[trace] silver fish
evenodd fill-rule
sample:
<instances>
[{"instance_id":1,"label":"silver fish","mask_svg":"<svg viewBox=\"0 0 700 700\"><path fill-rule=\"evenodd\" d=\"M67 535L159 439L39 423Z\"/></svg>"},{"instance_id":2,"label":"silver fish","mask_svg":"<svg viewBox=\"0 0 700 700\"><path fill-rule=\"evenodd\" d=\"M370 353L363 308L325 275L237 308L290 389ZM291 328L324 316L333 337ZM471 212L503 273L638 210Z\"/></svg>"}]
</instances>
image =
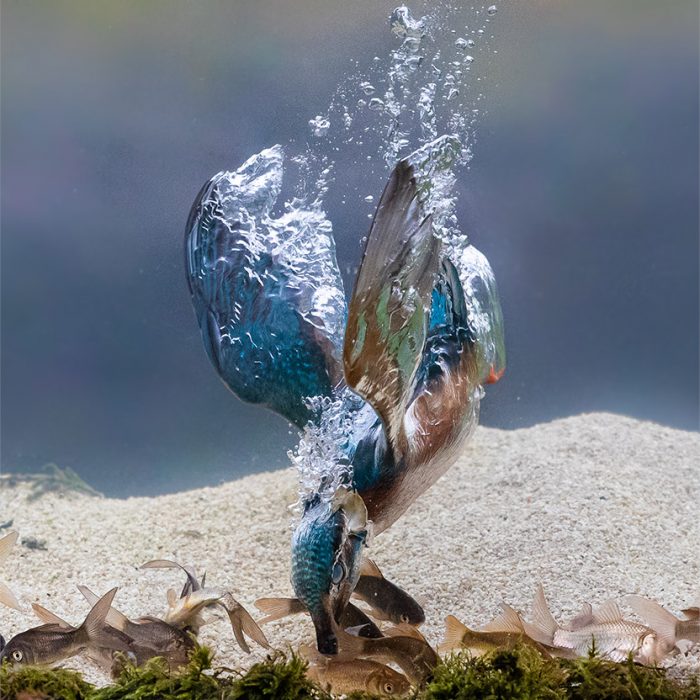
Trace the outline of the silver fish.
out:
<instances>
[{"instance_id":1,"label":"silver fish","mask_svg":"<svg viewBox=\"0 0 700 700\"><path fill-rule=\"evenodd\" d=\"M155 617L145 616L132 621L112 606L106 617L108 624L125 633L133 640L132 650L134 654L136 665L141 665L151 658L158 656L163 657L171 668L176 668L187 664L191 652L195 647L195 643L192 637L185 631ZM89 603L93 604L98 600L98 596L85 586L78 586L80 591Z\"/></svg>"},{"instance_id":2,"label":"silver fish","mask_svg":"<svg viewBox=\"0 0 700 700\"><path fill-rule=\"evenodd\" d=\"M208 587L202 587L196 582L197 588L179 599L172 590L168 591L168 610L164 618L165 622L178 628L185 629L197 634L202 623L202 613L205 608L220 607L226 611L236 640L245 653L249 653L250 649L244 635L248 636L254 641L265 648L270 648L266 637L256 622L245 609L233 596L230 592L220 588ZM164 560L153 560L158 563L149 562L140 568L170 568L174 567L183 568L178 564ZM197 577L193 576L195 582L189 581L194 588Z\"/></svg>"},{"instance_id":3,"label":"silver fish","mask_svg":"<svg viewBox=\"0 0 700 700\"><path fill-rule=\"evenodd\" d=\"M589 606L567 626L571 629L566 629L558 624L552 615L547 605L541 584L537 590L533 612L533 624L524 623L525 630L532 639L546 645L574 650L578 655L585 656L593 645L601 657L618 662L624 662L631 653L633 660L644 665L655 665L662 660L668 652L665 644L659 640L654 630L644 625L623 619L622 615L616 603L609 601L595 611Z\"/></svg>"},{"instance_id":4,"label":"silver fish","mask_svg":"<svg viewBox=\"0 0 700 700\"><path fill-rule=\"evenodd\" d=\"M18 538L18 532L13 531L8 533L0 539L0 566L4 564L10 553ZM19 610L20 608L18 600L9 588L4 582L0 581L0 602L8 607Z\"/></svg>"},{"instance_id":5,"label":"silver fish","mask_svg":"<svg viewBox=\"0 0 700 700\"><path fill-rule=\"evenodd\" d=\"M670 652L675 647L677 640L688 640L694 642L700 642L700 619L696 618L686 619L679 619L655 602L637 595L629 595L625 600L639 617L645 620L656 633L659 639L666 644Z\"/></svg>"},{"instance_id":6,"label":"silver fish","mask_svg":"<svg viewBox=\"0 0 700 700\"><path fill-rule=\"evenodd\" d=\"M439 656L425 640L410 636L393 636L376 639L370 638L357 637L338 629L337 634L340 645L339 660L351 660L358 657L363 658L368 658L386 663L395 663L406 675L411 682L418 685L422 684L440 662Z\"/></svg>"},{"instance_id":7,"label":"silver fish","mask_svg":"<svg viewBox=\"0 0 700 700\"><path fill-rule=\"evenodd\" d=\"M557 656L576 657L570 649L559 649L536 641L527 635L523 622L518 612L506 604L502 604L503 612L490 622L479 630L472 630L452 615L445 617L445 638L439 649L444 652L459 649L466 649L474 656L479 656L498 649L511 649L519 645L527 646L535 650L545 657Z\"/></svg>"},{"instance_id":8,"label":"silver fish","mask_svg":"<svg viewBox=\"0 0 700 700\"><path fill-rule=\"evenodd\" d=\"M88 614L80 627L72 627L62 620L58 623L46 624L30 629L15 636L5 645L0 656L0 662L6 659L16 665L52 665L84 651L107 649L114 651L131 652L132 640L124 633L112 627L107 623L106 618L117 588L113 588L101 598Z\"/></svg>"},{"instance_id":9,"label":"silver fish","mask_svg":"<svg viewBox=\"0 0 700 700\"><path fill-rule=\"evenodd\" d=\"M360 573L360 577L353 591L353 595L367 603L372 609L373 616L380 620L387 620L397 624L406 623L417 626L421 625L425 620L425 615L422 607L407 593L391 582L385 579L377 565L370 558L363 561Z\"/></svg>"}]
</instances>

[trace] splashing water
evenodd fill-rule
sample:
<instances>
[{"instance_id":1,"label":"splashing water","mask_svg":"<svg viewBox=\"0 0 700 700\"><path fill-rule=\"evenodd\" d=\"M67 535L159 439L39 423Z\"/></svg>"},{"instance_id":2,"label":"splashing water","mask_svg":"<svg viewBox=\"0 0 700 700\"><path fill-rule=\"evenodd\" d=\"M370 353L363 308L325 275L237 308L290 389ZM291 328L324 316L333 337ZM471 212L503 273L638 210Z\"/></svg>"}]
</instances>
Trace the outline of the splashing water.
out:
<instances>
[{"instance_id":1,"label":"splashing water","mask_svg":"<svg viewBox=\"0 0 700 700\"><path fill-rule=\"evenodd\" d=\"M352 467L350 463L354 446L376 419L376 415L373 409L349 389L343 388L335 397L313 397L308 399L308 403L313 412L320 416L319 420L306 425L299 443L294 451L288 451L288 457L297 470L299 481L299 500L293 508L295 512L300 513L308 497L319 494L324 501L330 502L340 486L350 486L353 476Z\"/></svg>"},{"instance_id":2,"label":"splashing water","mask_svg":"<svg viewBox=\"0 0 700 700\"><path fill-rule=\"evenodd\" d=\"M485 29L497 10L495 6L467 10L459 3L441 2L424 16L414 16L407 6L397 7L388 19L395 45L384 60L376 56L367 67L346 77L338 86L326 112L310 117L307 143L289 145L287 185L294 190L277 216L272 213L283 186L283 151L278 145L255 156L230 176L230 200L221 200L227 219L248 227L253 235L247 238L251 260L272 241L275 252L292 269L298 260L304 261L304 273L298 276L305 318L329 333L339 351L344 333L345 304L341 281L337 273L330 221L324 212L324 200L333 182L336 161L361 169L373 189L357 192L357 206L372 216L376 194L397 161L406 157L415 169L421 206L431 216L435 233L443 242L443 252L454 262L471 306L469 321L472 333L485 343L488 362L502 353L502 339L492 336L495 320L489 316L489 298L495 291L491 269L485 257L471 246L457 224L455 183L457 170L469 168L482 95L475 69L487 47ZM323 500L330 500L338 487L352 482L351 452L358 437L377 419L373 409L346 388L332 398L308 397L309 404L320 420L307 425L297 449L288 454L300 477L300 506L310 494L320 493ZM350 204L354 194L343 191L343 204Z\"/></svg>"}]
</instances>

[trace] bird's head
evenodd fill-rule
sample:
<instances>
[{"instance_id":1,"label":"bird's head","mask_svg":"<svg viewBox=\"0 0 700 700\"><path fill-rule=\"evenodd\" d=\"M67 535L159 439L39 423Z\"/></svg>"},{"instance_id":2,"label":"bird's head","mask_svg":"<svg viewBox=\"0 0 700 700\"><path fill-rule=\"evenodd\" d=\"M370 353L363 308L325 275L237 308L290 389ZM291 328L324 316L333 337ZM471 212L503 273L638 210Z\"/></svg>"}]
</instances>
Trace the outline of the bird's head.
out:
<instances>
[{"instance_id":1,"label":"bird's head","mask_svg":"<svg viewBox=\"0 0 700 700\"><path fill-rule=\"evenodd\" d=\"M338 650L336 630L338 620L349 600L359 577L362 551L367 542L369 525L365 504L358 493L341 488L332 500L326 502L318 496L309 502L292 539L292 583L297 597L303 602L310 614L316 630L318 651L324 654L336 654Z\"/></svg>"}]
</instances>

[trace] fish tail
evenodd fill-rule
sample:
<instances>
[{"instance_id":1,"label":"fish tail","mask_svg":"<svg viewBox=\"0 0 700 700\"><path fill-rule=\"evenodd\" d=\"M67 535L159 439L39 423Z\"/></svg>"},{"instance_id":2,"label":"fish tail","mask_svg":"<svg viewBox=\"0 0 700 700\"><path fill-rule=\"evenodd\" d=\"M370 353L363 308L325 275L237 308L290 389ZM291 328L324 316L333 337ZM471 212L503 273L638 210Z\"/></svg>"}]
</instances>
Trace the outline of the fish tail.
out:
<instances>
[{"instance_id":1,"label":"fish tail","mask_svg":"<svg viewBox=\"0 0 700 700\"><path fill-rule=\"evenodd\" d=\"M667 648L671 649L676 645L678 619L671 613L655 602L637 595L628 595L625 599L630 606L638 616L645 620L649 627L656 633L657 637Z\"/></svg>"},{"instance_id":2,"label":"fish tail","mask_svg":"<svg viewBox=\"0 0 700 700\"><path fill-rule=\"evenodd\" d=\"M548 607L542 584L540 583L537 588L533 606L533 624L523 623L526 634L536 641L545 644L551 645L555 634L559 626Z\"/></svg>"},{"instance_id":3,"label":"fish tail","mask_svg":"<svg viewBox=\"0 0 700 700\"><path fill-rule=\"evenodd\" d=\"M255 601L255 606L262 612L267 615L259 621L259 624L263 624L286 617L290 615L297 614L305 611L305 606L301 601L295 598L261 598Z\"/></svg>"},{"instance_id":4,"label":"fish tail","mask_svg":"<svg viewBox=\"0 0 700 700\"><path fill-rule=\"evenodd\" d=\"M469 628L452 615L448 615L445 619L445 634L443 642L440 645L440 651L450 651L460 647L465 634L469 631Z\"/></svg>"},{"instance_id":5,"label":"fish tail","mask_svg":"<svg viewBox=\"0 0 700 700\"><path fill-rule=\"evenodd\" d=\"M683 620L678 621L676 628L676 638L689 640L695 642L700 642L700 621L697 619Z\"/></svg>"}]
</instances>

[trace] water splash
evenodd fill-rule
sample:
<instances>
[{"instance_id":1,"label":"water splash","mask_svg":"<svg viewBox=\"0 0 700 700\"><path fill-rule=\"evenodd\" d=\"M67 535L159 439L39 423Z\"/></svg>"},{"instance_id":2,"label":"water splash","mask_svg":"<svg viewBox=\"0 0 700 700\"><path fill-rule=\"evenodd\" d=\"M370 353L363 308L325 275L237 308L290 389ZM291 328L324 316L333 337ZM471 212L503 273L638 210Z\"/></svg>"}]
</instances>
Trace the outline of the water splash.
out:
<instances>
[{"instance_id":1,"label":"water splash","mask_svg":"<svg viewBox=\"0 0 700 700\"><path fill-rule=\"evenodd\" d=\"M276 262L276 267L287 274L286 289L294 293L297 308L304 320L335 342L338 357L345 327L345 302L342 279L338 271L332 227L318 199L308 202L304 197L285 202L279 215L275 210L283 184L284 166L284 153L281 146L277 145L251 157L236 171L219 173L215 176L216 186L210 225L220 224L231 233L230 238L222 237L221 249L204 256L198 273L205 282L209 275L208 270L223 266L239 269L240 256L244 258L243 267L251 279L257 279L262 286L274 275L265 259L269 254ZM230 336L225 326L218 330L228 343L236 343L240 340ZM190 269L199 269L194 260L195 250L188 250ZM237 306L232 309L234 322L242 310Z\"/></svg>"},{"instance_id":2,"label":"water splash","mask_svg":"<svg viewBox=\"0 0 700 700\"><path fill-rule=\"evenodd\" d=\"M319 421L308 423L295 450L288 452L288 457L297 470L299 481L299 500L293 509L299 513L308 497L320 494L323 501L330 502L340 486L350 486L354 474L350 462L354 448L359 438L376 419L376 415L369 405L348 389L344 388L334 397L313 397L308 400L309 408L319 416Z\"/></svg>"},{"instance_id":3,"label":"water splash","mask_svg":"<svg viewBox=\"0 0 700 700\"><path fill-rule=\"evenodd\" d=\"M354 193L344 190L342 201L371 217L376 203L374 198L397 161L406 157L415 169L421 203L426 214L431 214L435 233L443 242L443 252L455 263L470 303L470 328L475 335L486 340L488 358L497 360L503 340L488 335L496 320L489 317L493 275L485 258L472 247L456 221L456 174L469 168L477 122L483 115L479 68L489 48L485 29L493 19L495 6L473 8L443 0L422 17L401 4L388 18L393 44L386 57L376 57L340 82L326 111L310 118L306 143L289 143L289 165L294 171L284 177L294 187L280 215L272 214L282 187L282 154L279 146L255 156L239 170L256 168L256 158L273 165L250 179L248 196L259 208L237 205L241 221L258 235L273 236L276 253L292 268L297 255L313 268L316 281L299 283L304 300L304 315L342 339L345 317L342 283L330 264L335 261L330 222L323 209L326 197L335 180L336 162L363 172L362 189ZM338 487L352 481L349 450L354 437L377 417L372 409L346 389L333 398L310 397L310 403L320 422L307 425L297 449L288 455L300 474L300 504L309 494L321 492L324 499L330 499ZM478 281L485 274L486 285Z\"/></svg>"}]
</instances>

